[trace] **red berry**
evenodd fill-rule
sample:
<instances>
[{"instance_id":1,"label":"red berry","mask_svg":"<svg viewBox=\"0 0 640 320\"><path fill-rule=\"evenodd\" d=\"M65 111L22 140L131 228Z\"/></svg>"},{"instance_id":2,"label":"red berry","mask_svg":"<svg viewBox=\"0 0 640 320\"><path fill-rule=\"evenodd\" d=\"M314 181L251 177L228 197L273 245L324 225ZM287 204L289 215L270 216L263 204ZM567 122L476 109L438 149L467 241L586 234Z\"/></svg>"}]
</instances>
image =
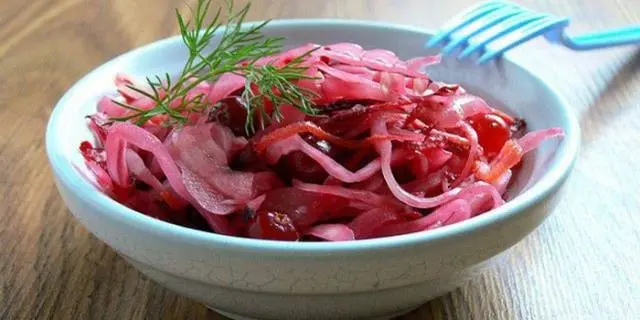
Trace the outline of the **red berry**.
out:
<instances>
[{"instance_id":1,"label":"red berry","mask_svg":"<svg viewBox=\"0 0 640 320\"><path fill-rule=\"evenodd\" d=\"M291 218L286 214L279 212L267 210L259 210L254 218L250 223L248 231L249 236L253 238L273 240L294 241L298 241L300 236Z\"/></svg>"},{"instance_id":2,"label":"red berry","mask_svg":"<svg viewBox=\"0 0 640 320\"><path fill-rule=\"evenodd\" d=\"M92 144L88 141L84 141L80 144L79 148L85 160L90 162L94 162L101 166L107 172L106 161L106 154L102 148L94 148Z\"/></svg>"},{"instance_id":3,"label":"red berry","mask_svg":"<svg viewBox=\"0 0 640 320\"><path fill-rule=\"evenodd\" d=\"M311 183L322 183L328 176L323 167L319 165L316 161L300 151L295 151L282 158L278 166L278 172L286 178L298 180ZM318 150L335 159L337 155L337 151L329 142L315 138L314 136L308 135L303 135L304 140Z\"/></svg>"},{"instance_id":4,"label":"red berry","mask_svg":"<svg viewBox=\"0 0 640 320\"><path fill-rule=\"evenodd\" d=\"M283 158L284 165L282 171L289 171L287 175L298 180L311 183L321 183L326 179L327 175L324 169L315 161L305 154L299 151L295 151Z\"/></svg>"},{"instance_id":5,"label":"red berry","mask_svg":"<svg viewBox=\"0 0 640 320\"><path fill-rule=\"evenodd\" d=\"M482 146L487 155L497 154L505 143L510 137L511 133L510 128L500 116L493 114L480 114L470 118L469 121L470 125L474 128L478 135L479 144Z\"/></svg>"},{"instance_id":6,"label":"red berry","mask_svg":"<svg viewBox=\"0 0 640 320\"><path fill-rule=\"evenodd\" d=\"M239 171L259 172L267 169L266 163L259 158L254 149L252 141L243 148L243 149L237 153L230 163L230 167L234 170Z\"/></svg>"},{"instance_id":7,"label":"red berry","mask_svg":"<svg viewBox=\"0 0 640 320\"><path fill-rule=\"evenodd\" d=\"M228 127L233 131L235 135L242 136L246 134L245 127L245 123L247 115L247 112L244 106L243 106L239 97L228 97L218 102L215 108L212 109L209 113L209 121L213 122L217 122Z\"/></svg>"},{"instance_id":8,"label":"red berry","mask_svg":"<svg viewBox=\"0 0 640 320\"><path fill-rule=\"evenodd\" d=\"M86 160L91 161L91 160L95 161L94 157L92 152L94 149L92 145L89 141L84 141L80 143L79 149Z\"/></svg>"}]
</instances>

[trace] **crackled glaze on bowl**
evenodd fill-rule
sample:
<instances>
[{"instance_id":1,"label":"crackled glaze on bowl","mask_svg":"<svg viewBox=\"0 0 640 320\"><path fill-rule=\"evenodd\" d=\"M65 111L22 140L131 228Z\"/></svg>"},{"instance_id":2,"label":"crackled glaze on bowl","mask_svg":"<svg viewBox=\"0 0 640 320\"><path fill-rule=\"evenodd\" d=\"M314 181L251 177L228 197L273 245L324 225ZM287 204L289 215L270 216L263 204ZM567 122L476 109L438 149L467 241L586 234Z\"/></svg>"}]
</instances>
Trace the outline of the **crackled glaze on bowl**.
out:
<instances>
[{"instance_id":1,"label":"crackled glaze on bowl","mask_svg":"<svg viewBox=\"0 0 640 320\"><path fill-rule=\"evenodd\" d=\"M448 60L429 71L438 80L458 83L497 106L509 106L509 110L526 119L531 130L554 126L562 126L568 134L562 142L546 143L536 152L526 157L524 166L509 194L513 200L496 210L464 222L428 232L381 239L336 243L288 243L227 237L171 225L129 210L100 193L78 173L84 167L76 147L80 141L92 138L82 117L95 109L95 103L101 95L113 92L112 79L116 72L125 72L138 76L177 70L186 55L179 38L171 38L128 53L111 61L92 72L75 85L56 106L47 130L47 150L59 190L74 216L95 235L122 255L144 274L176 291L236 317L267 319L349 319L365 317L388 317L417 307L426 300L451 290L478 269L478 265L499 254L520 240L541 223L555 205L559 189L571 168L577 151L579 133L575 120L555 93L528 72L507 61L496 65L477 67ZM367 48L385 48L396 52L402 58L430 54L422 47L429 34L416 28L351 21L314 20L274 21L267 27L266 34L286 37L289 45L308 43L356 42Z\"/></svg>"}]
</instances>

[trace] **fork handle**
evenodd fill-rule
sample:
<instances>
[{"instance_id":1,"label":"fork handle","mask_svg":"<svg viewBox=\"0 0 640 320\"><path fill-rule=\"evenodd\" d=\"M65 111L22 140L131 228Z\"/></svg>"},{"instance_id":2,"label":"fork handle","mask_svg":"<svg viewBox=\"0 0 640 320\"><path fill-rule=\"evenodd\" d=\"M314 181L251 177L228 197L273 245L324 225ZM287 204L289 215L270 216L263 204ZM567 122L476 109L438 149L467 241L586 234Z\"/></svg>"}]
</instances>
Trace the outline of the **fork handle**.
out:
<instances>
[{"instance_id":1,"label":"fork handle","mask_svg":"<svg viewBox=\"0 0 640 320\"><path fill-rule=\"evenodd\" d=\"M564 45L575 50L586 50L611 47L634 44L640 45L640 25L639 25L607 30L606 31L586 34L575 36L569 36L563 33L561 40Z\"/></svg>"}]
</instances>

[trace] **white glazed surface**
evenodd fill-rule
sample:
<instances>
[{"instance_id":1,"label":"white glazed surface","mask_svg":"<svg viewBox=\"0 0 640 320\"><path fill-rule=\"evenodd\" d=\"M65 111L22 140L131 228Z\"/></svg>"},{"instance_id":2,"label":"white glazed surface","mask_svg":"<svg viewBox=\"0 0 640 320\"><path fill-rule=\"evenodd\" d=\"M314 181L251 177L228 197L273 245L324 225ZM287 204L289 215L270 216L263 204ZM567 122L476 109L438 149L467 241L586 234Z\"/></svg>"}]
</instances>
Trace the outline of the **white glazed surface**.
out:
<instances>
[{"instance_id":1,"label":"white glazed surface","mask_svg":"<svg viewBox=\"0 0 640 320\"><path fill-rule=\"evenodd\" d=\"M172 289L228 313L262 319L335 318L384 317L417 307L423 302L454 288L468 274L469 269L507 249L525 236L541 223L555 204L554 197L570 170L577 151L579 134L576 122L556 94L530 73L507 61L494 65L479 67L447 60L428 72L437 80L457 83L526 119L530 130L559 126L566 130L568 136L561 142L548 142L526 159L525 165L510 193L514 199L499 209L464 222L426 233L347 243L283 243L234 238L205 233L163 223L127 209L100 193L77 172L84 167L77 148L79 142L92 138L83 117L93 112L98 98L106 93L113 93L112 80L117 71L142 76L177 70L185 56L180 39L172 38L126 54L100 67L78 82L56 106L47 131L47 150L60 193L73 214L86 228L125 257L145 274ZM353 42L361 44L365 49L382 48L394 51L402 58L433 53L422 48L429 33L413 28L369 23L323 20L275 21L267 27L266 34L287 37L287 44Z\"/></svg>"}]
</instances>

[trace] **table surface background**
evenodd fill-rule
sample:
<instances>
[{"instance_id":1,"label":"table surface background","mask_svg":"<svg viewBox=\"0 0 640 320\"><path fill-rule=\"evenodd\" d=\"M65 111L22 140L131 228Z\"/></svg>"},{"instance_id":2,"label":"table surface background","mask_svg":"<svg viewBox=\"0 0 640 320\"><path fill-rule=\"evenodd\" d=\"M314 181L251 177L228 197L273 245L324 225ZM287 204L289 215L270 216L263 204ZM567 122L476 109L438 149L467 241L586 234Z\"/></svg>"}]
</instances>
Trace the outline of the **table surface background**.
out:
<instances>
[{"instance_id":1,"label":"table surface background","mask_svg":"<svg viewBox=\"0 0 640 320\"><path fill-rule=\"evenodd\" d=\"M46 122L55 102L82 75L110 58L133 48L176 33L173 8L194 4L195 0L2 0L0 7L0 210L0 318L5 319L224 319L192 300L180 297L145 278L75 221L68 212L55 188L45 155L43 138ZM505 254L503 263L450 294L429 302L403 319L640 319L640 168L638 164L640 135L640 50L629 48L583 53L575 53L537 40L512 52L514 58L535 69L563 92L579 117L583 132L583 144L576 168L568 183L570 190L545 224ZM378 20L435 28L455 13L474 2L469 0L323 1L255 0L249 18L253 20L275 17L331 17ZM640 2L635 0L547 0L520 2L536 9L573 17L572 32L583 32L640 22Z\"/></svg>"}]
</instances>

